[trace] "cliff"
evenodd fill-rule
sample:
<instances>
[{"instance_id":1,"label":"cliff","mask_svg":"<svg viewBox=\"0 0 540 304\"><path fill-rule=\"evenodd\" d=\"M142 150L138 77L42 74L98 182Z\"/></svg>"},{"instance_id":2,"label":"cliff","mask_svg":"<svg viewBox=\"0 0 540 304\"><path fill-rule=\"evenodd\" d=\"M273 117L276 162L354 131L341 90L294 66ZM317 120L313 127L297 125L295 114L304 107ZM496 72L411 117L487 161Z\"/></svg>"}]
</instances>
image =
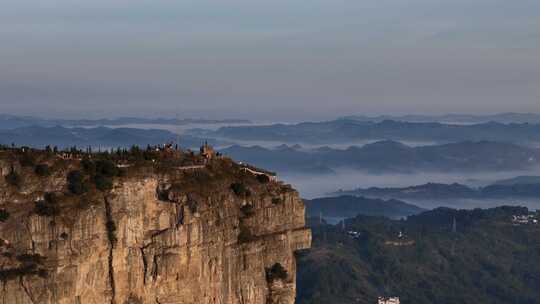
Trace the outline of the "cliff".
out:
<instances>
[{"instance_id":1,"label":"cliff","mask_svg":"<svg viewBox=\"0 0 540 304\"><path fill-rule=\"evenodd\" d=\"M210 303L214 304L243 303L247 304L266 303L293 304L296 291L295 251L310 247L311 235L304 222L304 206L297 193L287 185L250 174L230 159L221 158L205 161L203 165L192 165L201 160L194 156L164 161L147 156L142 160L133 160L127 153L121 170L105 165L112 163L119 164L118 159L104 161L73 159L63 159L54 153L2 150L0 156L0 220L0 301L11 304L64 303L96 304L155 303L165 304ZM188 160L191 166L181 166Z\"/></svg>"}]
</instances>

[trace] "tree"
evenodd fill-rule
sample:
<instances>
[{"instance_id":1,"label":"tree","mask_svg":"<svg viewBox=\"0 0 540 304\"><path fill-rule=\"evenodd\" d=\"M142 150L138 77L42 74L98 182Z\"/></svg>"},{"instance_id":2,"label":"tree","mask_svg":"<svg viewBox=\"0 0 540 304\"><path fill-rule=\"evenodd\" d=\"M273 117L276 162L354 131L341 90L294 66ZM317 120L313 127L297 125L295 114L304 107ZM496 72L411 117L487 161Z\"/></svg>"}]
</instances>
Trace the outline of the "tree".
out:
<instances>
[{"instance_id":1,"label":"tree","mask_svg":"<svg viewBox=\"0 0 540 304\"><path fill-rule=\"evenodd\" d=\"M20 161L21 166L26 167L33 167L35 164L35 157L28 151L21 156Z\"/></svg>"},{"instance_id":2,"label":"tree","mask_svg":"<svg viewBox=\"0 0 540 304\"><path fill-rule=\"evenodd\" d=\"M97 174L101 174L107 177L113 177L118 175L118 168L115 164L115 163L109 160L97 160L95 164L96 168L96 172Z\"/></svg>"},{"instance_id":3,"label":"tree","mask_svg":"<svg viewBox=\"0 0 540 304\"><path fill-rule=\"evenodd\" d=\"M256 177L258 181L262 184L266 184L266 183L270 182L270 178L265 174L258 174Z\"/></svg>"},{"instance_id":4,"label":"tree","mask_svg":"<svg viewBox=\"0 0 540 304\"><path fill-rule=\"evenodd\" d=\"M10 214L7 210L3 209L0 209L0 222L4 222L9 219L10 215Z\"/></svg>"},{"instance_id":5,"label":"tree","mask_svg":"<svg viewBox=\"0 0 540 304\"><path fill-rule=\"evenodd\" d=\"M286 280L288 277L288 273L286 269L279 263L275 263L271 268L266 268L266 281L270 283L276 280Z\"/></svg>"},{"instance_id":6,"label":"tree","mask_svg":"<svg viewBox=\"0 0 540 304\"><path fill-rule=\"evenodd\" d=\"M249 228L241 224L239 228L240 228L240 231L238 237L238 242L241 243L245 243L254 240L254 237Z\"/></svg>"},{"instance_id":7,"label":"tree","mask_svg":"<svg viewBox=\"0 0 540 304\"><path fill-rule=\"evenodd\" d=\"M19 187L22 183L22 177L12 168L10 173L8 173L5 177L6 182L11 185L17 187Z\"/></svg>"},{"instance_id":8,"label":"tree","mask_svg":"<svg viewBox=\"0 0 540 304\"><path fill-rule=\"evenodd\" d=\"M277 205L282 203L283 201L282 199L278 197L274 197L273 199L272 197L272 204Z\"/></svg>"},{"instance_id":9,"label":"tree","mask_svg":"<svg viewBox=\"0 0 540 304\"><path fill-rule=\"evenodd\" d=\"M49 193L46 193L43 200L36 202L34 209L35 213L41 216L57 216L60 212L59 206L58 203L58 198L56 194L48 192Z\"/></svg>"},{"instance_id":10,"label":"tree","mask_svg":"<svg viewBox=\"0 0 540 304\"><path fill-rule=\"evenodd\" d=\"M50 173L49 166L46 164L38 164L37 166L36 164L35 170L34 170L36 174L43 177L46 176L50 175Z\"/></svg>"},{"instance_id":11,"label":"tree","mask_svg":"<svg viewBox=\"0 0 540 304\"><path fill-rule=\"evenodd\" d=\"M111 189L113 185L111 178L108 177L101 174L98 174L94 176L94 182L96 186L97 189L101 191L106 191Z\"/></svg>"},{"instance_id":12,"label":"tree","mask_svg":"<svg viewBox=\"0 0 540 304\"><path fill-rule=\"evenodd\" d=\"M232 183L230 187L233 192L238 196L246 196L244 197L250 196L251 192L246 187L243 183Z\"/></svg>"},{"instance_id":13,"label":"tree","mask_svg":"<svg viewBox=\"0 0 540 304\"><path fill-rule=\"evenodd\" d=\"M255 210L252 204L248 203L248 204L243 205L240 209L243 215L247 217L254 215L255 211Z\"/></svg>"},{"instance_id":14,"label":"tree","mask_svg":"<svg viewBox=\"0 0 540 304\"><path fill-rule=\"evenodd\" d=\"M87 158L84 158L81 162L81 164L83 168L84 171L89 174L94 174L96 171L96 166L94 162Z\"/></svg>"},{"instance_id":15,"label":"tree","mask_svg":"<svg viewBox=\"0 0 540 304\"><path fill-rule=\"evenodd\" d=\"M70 172L67 177L68 184L68 188L71 193L78 195L82 194L88 191L88 188L84 181L84 177L80 171L75 170Z\"/></svg>"}]
</instances>

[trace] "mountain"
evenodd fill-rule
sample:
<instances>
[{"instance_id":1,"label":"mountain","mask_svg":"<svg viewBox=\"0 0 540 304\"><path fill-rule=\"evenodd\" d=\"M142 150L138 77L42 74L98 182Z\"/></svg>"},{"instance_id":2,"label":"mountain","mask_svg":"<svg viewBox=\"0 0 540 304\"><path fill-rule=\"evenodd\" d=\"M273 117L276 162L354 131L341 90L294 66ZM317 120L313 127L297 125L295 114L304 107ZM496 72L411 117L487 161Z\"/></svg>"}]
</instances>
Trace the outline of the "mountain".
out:
<instances>
[{"instance_id":1,"label":"mountain","mask_svg":"<svg viewBox=\"0 0 540 304\"><path fill-rule=\"evenodd\" d=\"M414 186L397 188L385 188L373 187L365 189L359 188L354 190L346 191L340 190L334 194L347 195L354 195L378 198L414 199L435 199L478 198L480 195L480 191L458 183L451 184L433 183L428 183L426 184Z\"/></svg>"},{"instance_id":2,"label":"mountain","mask_svg":"<svg viewBox=\"0 0 540 304\"><path fill-rule=\"evenodd\" d=\"M295 124L277 124L261 126L238 126L222 127L215 131L207 131L202 134L194 135L239 140L270 141L321 144L346 143L359 141L388 139L398 141L436 142L441 143L467 141L493 141L517 143L524 144L540 142L540 124L518 123L505 124L496 122L489 122L469 125L447 124L434 122L424 123L387 120L378 122L362 121L351 119L340 119L332 121L316 122L306 122Z\"/></svg>"},{"instance_id":3,"label":"mountain","mask_svg":"<svg viewBox=\"0 0 540 304\"><path fill-rule=\"evenodd\" d=\"M163 130L151 129L121 128L108 128L104 127L90 128L69 128L57 126L53 127L44 127L34 126L5 130L0 130L0 144L7 145L15 144L20 146L43 147L47 145L62 147L78 146L81 147L92 146L96 148L101 147L107 148L128 147L135 145L143 146L162 144L172 141L176 141L177 135L171 132ZM205 140L186 135L182 135L180 144L184 147L192 148L201 146ZM216 144L216 141L210 139L209 143Z\"/></svg>"},{"instance_id":4,"label":"mountain","mask_svg":"<svg viewBox=\"0 0 540 304\"><path fill-rule=\"evenodd\" d=\"M124 117L109 119L94 119L96 120L86 119L77 120L71 119L47 119L38 117L26 116L20 116L4 114L0 114L0 129L12 129L36 126L44 127L65 126L69 127L88 126L110 126L133 125L139 124L156 125L179 125L202 124L251 124L250 120L236 119L226 119L222 120L212 119L187 119L165 118L151 118L129 117Z\"/></svg>"},{"instance_id":5,"label":"mountain","mask_svg":"<svg viewBox=\"0 0 540 304\"><path fill-rule=\"evenodd\" d=\"M245 147L245 146L234 145L219 151L235 159L253 164L259 166L268 168L271 170L281 172L297 172L313 174L332 174L333 170L317 159L317 155L306 151L296 149L286 146L281 146L276 149L272 149L256 146Z\"/></svg>"},{"instance_id":6,"label":"mountain","mask_svg":"<svg viewBox=\"0 0 540 304\"><path fill-rule=\"evenodd\" d=\"M137 149L117 154L100 153L75 155L71 160L49 151L38 151L30 149L0 149L0 274L2 303L18 304L99 303L137 304L148 303L218 303L222 304L259 303L294 304L296 289L296 251L310 247L311 233L305 226L304 204L295 190L282 182L261 178L245 171L243 166L227 158L215 155L209 160L204 155L171 151L142 151Z\"/></svg>"},{"instance_id":7,"label":"mountain","mask_svg":"<svg viewBox=\"0 0 540 304\"><path fill-rule=\"evenodd\" d=\"M333 170L340 168L378 172L452 171L469 171L480 170L484 171L529 169L540 163L540 150L509 144L484 141L478 142L462 142L450 144L412 147L393 141L381 141L360 147L353 146L346 149L335 149L327 147L313 150L299 150L291 148L270 149L259 146L245 147L236 145L220 150L224 154L229 155L239 160L248 162L280 172L312 172L314 168L319 168L321 172Z\"/></svg>"},{"instance_id":8,"label":"mountain","mask_svg":"<svg viewBox=\"0 0 540 304\"><path fill-rule=\"evenodd\" d=\"M540 183L508 184L495 184L484 187L476 188L471 188L465 185L455 183L451 184L433 183L428 183L421 185L398 188L385 188L373 187L364 189L360 188L354 190L346 191L342 190L334 193L336 195L353 195L373 198L396 199L426 200L467 199L482 199L505 198L527 198L536 197L540 198Z\"/></svg>"},{"instance_id":9,"label":"mountain","mask_svg":"<svg viewBox=\"0 0 540 304\"><path fill-rule=\"evenodd\" d=\"M341 218L357 216L358 214L376 216L384 216L392 218L400 218L419 213L426 210L417 206L396 200L390 200L372 199L354 196L341 196L337 197L332 197L320 198L309 200L304 200L308 216L318 216L322 213L325 217L336 217Z\"/></svg>"},{"instance_id":10,"label":"mountain","mask_svg":"<svg viewBox=\"0 0 540 304\"><path fill-rule=\"evenodd\" d=\"M540 176L519 176L514 178L501 180L494 182L493 185L499 185L508 186L513 185L534 184L540 184Z\"/></svg>"},{"instance_id":11,"label":"mountain","mask_svg":"<svg viewBox=\"0 0 540 304\"><path fill-rule=\"evenodd\" d=\"M390 115L372 116L352 115L343 117L340 119L376 122L380 122L386 120L391 120L407 122L436 122L450 124L471 124L491 122L506 123L532 123L536 124L540 123L540 114L530 113L498 113L500 114L488 115L453 114L437 115L410 115L394 116Z\"/></svg>"},{"instance_id":12,"label":"mountain","mask_svg":"<svg viewBox=\"0 0 540 304\"><path fill-rule=\"evenodd\" d=\"M540 224L515 225L511 216L528 214L528 209L519 207L501 207L492 209L460 210L442 208L412 216L405 220L393 220L381 217L360 216L346 220L347 232L342 230L340 225L319 224L312 220L313 242L311 250L298 254L298 293L297 304L375 304L379 296L399 297L402 304L427 304L484 303L501 304L512 303L529 304L538 303L540 280Z\"/></svg>"}]
</instances>

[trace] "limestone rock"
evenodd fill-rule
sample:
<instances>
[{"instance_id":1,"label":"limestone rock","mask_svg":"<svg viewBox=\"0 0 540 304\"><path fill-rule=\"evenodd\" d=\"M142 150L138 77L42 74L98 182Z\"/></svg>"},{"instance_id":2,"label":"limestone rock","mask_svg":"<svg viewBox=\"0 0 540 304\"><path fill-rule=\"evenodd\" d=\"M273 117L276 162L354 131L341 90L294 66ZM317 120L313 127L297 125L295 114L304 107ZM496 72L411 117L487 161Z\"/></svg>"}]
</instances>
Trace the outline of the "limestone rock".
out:
<instances>
[{"instance_id":1,"label":"limestone rock","mask_svg":"<svg viewBox=\"0 0 540 304\"><path fill-rule=\"evenodd\" d=\"M66 194L65 170L52 176L39 179L31 178L17 189L0 178L0 208L9 211L10 217L0 225L0 302L14 304L76 303L81 304L126 303L195 304L203 303L214 304L293 304L295 297L295 251L310 247L311 235L304 222L304 205L295 191L275 182L253 189L250 197L240 197L230 190L228 181L213 180L212 185L190 181L187 174L175 177L155 173L142 176L129 176L115 181L113 189L107 192L93 191L80 197ZM50 215L36 214L36 202L42 202L45 192L57 192L61 198L59 214ZM268 282L266 270L278 262L288 272L285 278ZM4 177L10 169L8 164L0 162L0 168ZM251 209L248 215L241 207L248 202ZM185 184L195 185L193 190Z\"/></svg>"}]
</instances>

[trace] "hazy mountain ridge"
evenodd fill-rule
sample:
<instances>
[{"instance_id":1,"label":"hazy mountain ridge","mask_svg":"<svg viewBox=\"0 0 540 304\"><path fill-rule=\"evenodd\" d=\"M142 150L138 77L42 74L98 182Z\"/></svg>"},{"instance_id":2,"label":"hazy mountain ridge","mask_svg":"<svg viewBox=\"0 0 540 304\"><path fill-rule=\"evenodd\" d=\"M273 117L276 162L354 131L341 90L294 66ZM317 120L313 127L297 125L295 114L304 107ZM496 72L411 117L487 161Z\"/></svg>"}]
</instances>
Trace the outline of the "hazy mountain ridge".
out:
<instances>
[{"instance_id":1,"label":"hazy mountain ridge","mask_svg":"<svg viewBox=\"0 0 540 304\"><path fill-rule=\"evenodd\" d=\"M499 180L493 183L493 185L504 185L509 186L507 185L526 184L540 184L540 176L518 176L513 178L507 179Z\"/></svg>"},{"instance_id":2,"label":"hazy mountain ridge","mask_svg":"<svg viewBox=\"0 0 540 304\"><path fill-rule=\"evenodd\" d=\"M383 216L391 218L397 218L406 217L426 210L417 206L401 201L393 199L389 200L373 199L357 196L344 195L337 197L332 197L320 198L309 200L304 200L306 207L307 216L318 216L321 214L325 217L353 217L360 214L374 216Z\"/></svg>"},{"instance_id":3,"label":"hazy mountain ridge","mask_svg":"<svg viewBox=\"0 0 540 304\"><path fill-rule=\"evenodd\" d=\"M414 141L437 142L443 143L465 141L479 141L483 140L518 143L540 142L540 124L516 123L507 124L495 122L491 122L469 125L447 124L435 122L407 122L391 120L386 120L378 122L362 121L351 119L340 119L332 121L316 122L306 122L295 124L278 124L262 126L252 126L246 127L240 126L222 127L215 131L207 131L204 135L210 137L243 140L274 141L321 144L342 143L365 140L378 140L385 139L399 141Z\"/></svg>"},{"instance_id":4,"label":"hazy mountain ridge","mask_svg":"<svg viewBox=\"0 0 540 304\"><path fill-rule=\"evenodd\" d=\"M340 191L333 193L340 195L354 195L374 198L397 199L425 199L429 200L436 199L481 199L504 198L521 198L540 197L540 183L516 184L494 184L478 188L472 188L462 184L455 183L451 184L433 183L428 183L422 185L394 188L382 188L378 187L364 188L360 188L349 191Z\"/></svg>"},{"instance_id":5,"label":"hazy mountain ridge","mask_svg":"<svg viewBox=\"0 0 540 304\"><path fill-rule=\"evenodd\" d=\"M484 141L480 142L462 142L449 144L415 147L411 147L394 141L382 141L360 147L353 146L343 150L326 147L308 151L292 148L270 149L257 146L247 147L233 146L220 151L237 159L268 168L275 171L300 171L315 167L330 170L337 168L342 168L380 172L411 172L424 170L431 171L443 170L452 171L492 170L513 169L529 169L539 164L540 150L509 144Z\"/></svg>"},{"instance_id":6,"label":"hazy mountain ridge","mask_svg":"<svg viewBox=\"0 0 540 304\"><path fill-rule=\"evenodd\" d=\"M0 114L0 129L14 129L24 127L39 126L44 127L67 126L114 126L136 124L161 125L177 125L200 124L221 124L225 123L238 124L251 124L251 121L242 119L225 119L221 120L217 119L205 119L187 118L183 119L169 118L153 118L131 117L122 117L107 119L82 119L78 120L72 119L51 119L29 116L21 116L5 114Z\"/></svg>"},{"instance_id":7,"label":"hazy mountain ridge","mask_svg":"<svg viewBox=\"0 0 540 304\"><path fill-rule=\"evenodd\" d=\"M366 116L362 115L355 115L345 116L340 119L342 119L362 121L379 122L387 120L391 120L407 122L427 122L450 123L456 123L471 124L491 122L506 123L533 123L537 124L540 123L540 114L530 113L512 113L501 113L490 115L453 114L437 115L400 115L402 116L394 115Z\"/></svg>"}]
</instances>

